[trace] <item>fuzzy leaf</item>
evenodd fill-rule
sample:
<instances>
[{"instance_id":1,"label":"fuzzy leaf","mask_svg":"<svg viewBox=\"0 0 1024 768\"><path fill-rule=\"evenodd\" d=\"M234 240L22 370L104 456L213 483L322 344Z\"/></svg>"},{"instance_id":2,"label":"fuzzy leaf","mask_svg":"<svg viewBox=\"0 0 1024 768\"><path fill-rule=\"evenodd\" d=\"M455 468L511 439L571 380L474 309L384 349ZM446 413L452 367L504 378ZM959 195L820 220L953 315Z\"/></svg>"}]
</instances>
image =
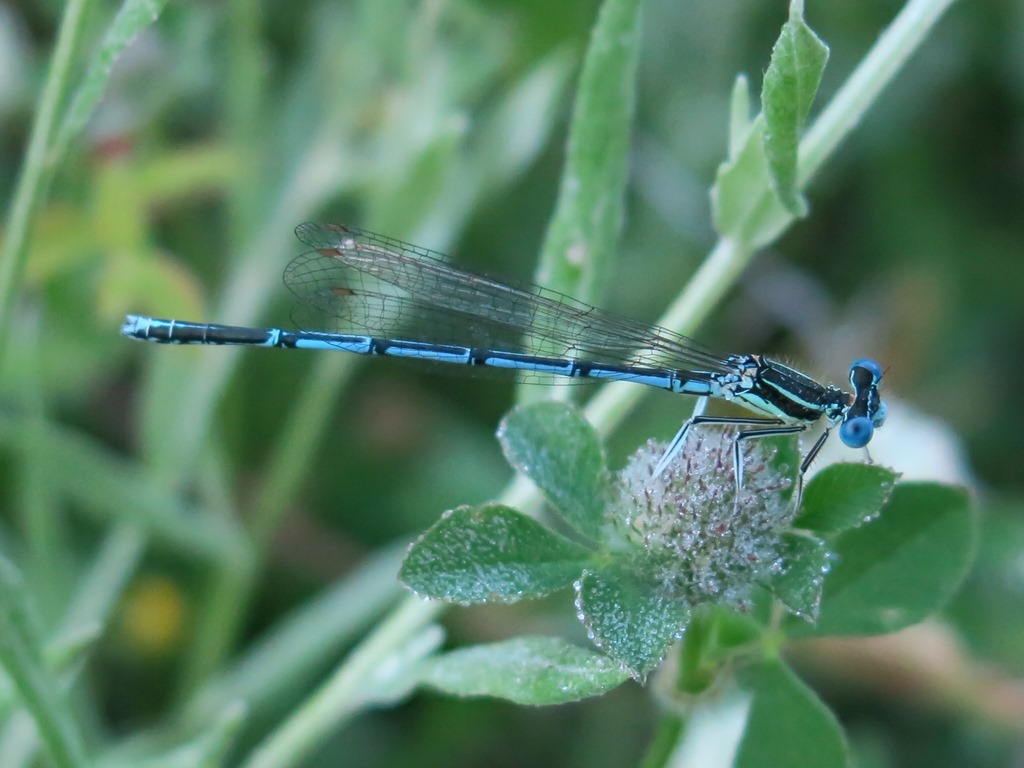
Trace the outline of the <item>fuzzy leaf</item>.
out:
<instances>
[{"instance_id":1,"label":"fuzzy leaf","mask_svg":"<svg viewBox=\"0 0 1024 768\"><path fill-rule=\"evenodd\" d=\"M791 635L869 635L893 632L916 623L943 606L966 575L974 552L975 521L965 489L930 483L906 483L898 485L878 518L858 528L845 532L833 543L834 567L826 578L821 611L816 626L793 625Z\"/></svg>"},{"instance_id":2,"label":"fuzzy leaf","mask_svg":"<svg viewBox=\"0 0 1024 768\"><path fill-rule=\"evenodd\" d=\"M659 664L671 644L680 637L689 619L689 608L685 603L668 597L627 569L619 566L611 566L600 570L587 572L577 585L577 607L588 632L599 647L628 668L634 677L641 680Z\"/></svg>"},{"instance_id":3,"label":"fuzzy leaf","mask_svg":"<svg viewBox=\"0 0 1024 768\"><path fill-rule=\"evenodd\" d=\"M807 620L814 621L817 617L820 605L825 574L829 566L830 554L824 541L816 537L792 534L784 534L782 551L783 571L772 579L771 586L772 591L790 611Z\"/></svg>"},{"instance_id":4,"label":"fuzzy leaf","mask_svg":"<svg viewBox=\"0 0 1024 768\"><path fill-rule=\"evenodd\" d=\"M549 705L575 701L605 693L619 685L630 676L621 666L605 655L574 645L556 637L520 637L498 643L472 646L447 653L426 661L421 675L424 683L447 693L462 696L492 696L527 705Z\"/></svg>"},{"instance_id":5,"label":"fuzzy leaf","mask_svg":"<svg viewBox=\"0 0 1024 768\"><path fill-rule=\"evenodd\" d=\"M542 402L516 408L503 419L498 431L498 437L508 461L536 484L553 507L571 527L595 541L601 539L609 481L603 449L594 429L572 405L559 402Z\"/></svg>"},{"instance_id":6,"label":"fuzzy leaf","mask_svg":"<svg viewBox=\"0 0 1024 768\"><path fill-rule=\"evenodd\" d=\"M56 154L60 155L86 125L102 97L114 65L123 52L144 29L156 22L168 0L127 0L121 6L110 25L83 78L65 115L56 144L58 148Z\"/></svg>"},{"instance_id":7,"label":"fuzzy leaf","mask_svg":"<svg viewBox=\"0 0 1024 768\"><path fill-rule=\"evenodd\" d=\"M788 212L798 217L806 214L807 206L797 187L797 166L800 133L819 85L829 52L827 47L804 22L801 9L794 9L774 46L769 67L765 74L762 91L762 113L765 119L764 145L773 187Z\"/></svg>"},{"instance_id":8,"label":"fuzzy leaf","mask_svg":"<svg viewBox=\"0 0 1024 768\"><path fill-rule=\"evenodd\" d=\"M715 230L724 238L732 238L756 248L772 241L788 224L792 218L780 201L771 182L764 142L765 125L763 116L758 115L751 124L741 145L719 166L711 196Z\"/></svg>"},{"instance_id":9,"label":"fuzzy leaf","mask_svg":"<svg viewBox=\"0 0 1024 768\"><path fill-rule=\"evenodd\" d=\"M497 504L475 507L463 506L447 512L410 547L400 571L400 578L404 584L421 596L464 603L511 602L525 598L541 596L570 585L584 570L589 553L585 548L546 528L531 518L509 507Z\"/></svg>"},{"instance_id":10,"label":"fuzzy leaf","mask_svg":"<svg viewBox=\"0 0 1024 768\"><path fill-rule=\"evenodd\" d=\"M752 697L745 728L734 764L735 768L844 768L848 765L847 749L841 729L834 716L822 701L779 660L771 659L741 670L738 676L740 684Z\"/></svg>"},{"instance_id":11,"label":"fuzzy leaf","mask_svg":"<svg viewBox=\"0 0 1024 768\"><path fill-rule=\"evenodd\" d=\"M824 533L834 533L858 526L875 518L889 498L900 475L887 468L874 465L846 463L831 465L815 475L805 490L800 514L794 523L794 527Z\"/></svg>"}]
</instances>

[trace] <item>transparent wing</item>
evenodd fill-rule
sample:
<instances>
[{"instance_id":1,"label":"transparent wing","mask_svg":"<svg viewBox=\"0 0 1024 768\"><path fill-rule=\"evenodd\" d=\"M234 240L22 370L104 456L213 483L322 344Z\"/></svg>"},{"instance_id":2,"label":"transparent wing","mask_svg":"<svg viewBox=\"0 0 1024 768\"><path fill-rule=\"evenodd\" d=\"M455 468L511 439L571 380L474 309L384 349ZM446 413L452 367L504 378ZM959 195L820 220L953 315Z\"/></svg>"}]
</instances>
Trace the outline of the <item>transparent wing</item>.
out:
<instances>
[{"instance_id":1,"label":"transparent wing","mask_svg":"<svg viewBox=\"0 0 1024 768\"><path fill-rule=\"evenodd\" d=\"M296 228L297 238L314 249L295 258L285 270L284 283L300 299L292 315L298 326L308 330L360 333L391 339L408 339L574 359L598 363L719 372L730 370L722 358L687 337L586 305L566 295L535 286L516 287L453 268L441 254L391 238L344 226L306 223Z\"/></svg>"}]
</instances>

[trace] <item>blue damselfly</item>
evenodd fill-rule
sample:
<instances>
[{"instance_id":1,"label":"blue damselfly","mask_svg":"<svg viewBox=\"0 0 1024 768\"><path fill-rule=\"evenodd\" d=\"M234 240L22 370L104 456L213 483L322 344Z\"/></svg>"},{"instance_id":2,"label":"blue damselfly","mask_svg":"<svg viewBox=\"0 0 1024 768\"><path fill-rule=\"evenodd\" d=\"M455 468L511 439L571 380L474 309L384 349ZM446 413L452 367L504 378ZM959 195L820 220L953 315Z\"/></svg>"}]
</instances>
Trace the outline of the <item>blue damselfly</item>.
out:
<instances>
[{"instance_id":1,"label":"blue damselfly","mask_svg":"<svg viewBox=\"0 0 1024 768\"><path fill-rule=\"evenodd\" d=\"M800 463L801 478L834 427L847 447L864 448L885 419L886 408L877 391L883 372L877 361L864 357L850 365L850 392L820 383L788 366L758 354L717 355L687 337L586 305L566 295L535 286L519 288L454 268L443 255L405 242L345 226L305 223L296 228L296 237L313 249L296 257L284 271L284 284L300 298L292 317L301 330L228 326L128 315L120 331L130 338L163 343L219 345L224 344L340 351L514 370L529 378L565 377L583 381L629 381L700 398L691 418L685 421L654 473L661 474L682 447L688 428L701 424L732 424L740 427L735 446L736 484L743 486L739 442L746 439L801 432L823 418L827 426ZM760 416L724 417L704 415L708 397L736 402Z\"/></svg>"}]
</instances>

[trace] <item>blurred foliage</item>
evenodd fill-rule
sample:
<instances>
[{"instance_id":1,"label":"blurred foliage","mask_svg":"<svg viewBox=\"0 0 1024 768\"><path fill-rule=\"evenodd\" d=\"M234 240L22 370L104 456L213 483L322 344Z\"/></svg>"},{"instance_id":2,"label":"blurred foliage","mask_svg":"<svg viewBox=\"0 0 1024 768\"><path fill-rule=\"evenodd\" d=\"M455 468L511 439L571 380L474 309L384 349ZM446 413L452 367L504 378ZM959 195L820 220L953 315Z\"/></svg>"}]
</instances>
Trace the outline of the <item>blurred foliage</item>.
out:
<instances>
[{"instance_id":1,"label":"blurred foliage","mask_svg":"<svg viewBox=\"0 0 1024 768\"><path fill-rule=\"evenodd\" d=\"M287 324L289 300L279 273L298 248L290 230L305 218L350 222L457 254L463 265L516 278L529 278L557 195L575 79L599 3L444 1L256 4L171 4L117 59L98 109L44 185L0 363L0 552L19 566L37 616L24 623L29 668L74 688L80 741L113 766L183 744L179 765L196 765L235 736L231 754L243 755L299 705L398 597L394 542L407 543L449 507L492 499L511 476L493 432L513 397L512 383L438 376L418 368L296 353L141 347L116 333L125 311L221 322ZM1004 686L915 698L894 686L848 688L817 667L812 675L847 728L858 766L998 766L1020 757L1022 729L974 699L1014 688L1001 674L1023 674L1020 611L1024 549L1024 438L1017 382L1024 376L1020 202L1024 194L1024 12L1018 2L957 3L805 193L811 213L757 258L699 334L715 348L779 353L839 383L850 360L867 353L886 364L885 393L951 425L987 517L974 573L946 616L979 668ZM726 152L731 89L737 71L758 82L787 11L784 3L647 1L644 19L626 222L609 289L596 303L653 322L715 243L707 191ZM331 735L302 765L435 766L636 764L655 734L655 705L645 691L626 685L603 698L553 710L421 696ZM13 196L57 37L62 5L17 1L0 6L0 195ZM807 19L832 50L816 106L826 103L898 10L898 2L808 3ZM534 604L453 612L446 620L451 644L497 640L516 633L573 635L568 594ZM609 449L613 468L645 438L669 438L684 415L678 399L655 393L617 430ZM108 5L86 3L69 72L73 86L84 77L114 13ZM882 437L930 477L962 482L930 442L902 443L892 421ZM7 768L39 760L22 712L0 730L0 763ZM242 694L251 702L246 721L229 703ZM0 714L17 708L4 686Z\"/></svg>"}]
</instances>

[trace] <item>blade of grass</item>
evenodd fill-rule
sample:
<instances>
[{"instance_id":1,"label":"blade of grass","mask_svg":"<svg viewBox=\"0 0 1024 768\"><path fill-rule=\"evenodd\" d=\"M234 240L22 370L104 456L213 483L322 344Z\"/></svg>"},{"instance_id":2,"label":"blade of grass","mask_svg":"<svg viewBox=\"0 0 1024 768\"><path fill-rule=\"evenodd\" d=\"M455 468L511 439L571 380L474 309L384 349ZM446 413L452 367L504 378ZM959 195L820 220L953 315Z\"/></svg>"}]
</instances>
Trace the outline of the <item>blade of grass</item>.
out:
<instances>
[{"instance_id":1,"label":"blade of grass","mask_svg":"<svg viewBox=\"0 0 1024 768\"><path fill-rule=\"evenodd\" d=\"M9 676L26 708L31 714L50 758L60 768L74 768L87 765L84 744L77 724L57 683L44 667L40 651L44 644L39 628L34 622L28 602L26 586L14 566L0 557L0 662Z\"/></svg>"},{"instance_id":2,"label":"blade of grass","mask_svg":"<svg viewBox=\"0 0 1024 768\"><path fill-rule=\"evenodd\" d=\"M25 412L25 426L20 444L16 449L21 451L20 469L16 474L20 488L19 516L28 547L25 559L25 568L39 604L41 613L48 622L62 606L61 595L66 594L68 573L62 566L68 556L66 533L59 510L59 498L49 477L52 458L48 451L43 433L48 419L47 404L43 395L39 355L40 350L38 321L30 325L28 365L29 375L25 377L21 397Z\"/></svg>"},{"instance_id":3,"label":"blade of grass","mask_svg":"<svg viewBox=\"0 0 1024 768\"><path fill-rule=\"evenodd\" d=\"M45 469L49 486L105 522L115 521L144 529L147 533L172 545L177 551L210 560L217 560L229 554L228 549L237 538L222 526L207 522L191 513L176 497L155 487L152 483L140 482L139 472L131 463L113 457L95 442L72 430L50 423L36 422L0 414L0 444L15 452L27 440L38 441L37 450L47 457Z\"/></svg>"},{"instance_id":4,"label":"blade of grass","mask_svg":"<svg viewBox=\"0 0 1024 768\"><path fill-rule=\"evenodd\" d=\"M385 548L310 603L300 608L253 645L226 671L209 682L191 701L185 713L185 721L196 726L235 699L244 699L256 713L298 680L306 679L337 655L339 649L354 638L400 596L401 589L395 578L405 547L405 543Z\"/></svg>"},{"instance_id":5,"label":"blade of grass","mask_svg":"<svg viewBox=\"0 0 1024 768\"><path fill-rule=\"evenodd\" d=\"M50 647L68 646L97 633L105 626L113 609L135 571L143 553L146 539L138 530L128 526L121 526L109 534L83 577L79 579L81 586L70 603L56 639L50 642ZM13 715L0 737L0 765L13 768L30 764L40 745L38 728L22 709ZM81 668L77 666L68 670L61 682L62 690L69 688L74 682Z\"/></svg>"},{"instance_id":6,"label":"blade of grass","mask_svg":"<svg viewBox=\"0 0 1024 768\"><path fill-rule=\"evenodd\" d=\"M393 657L395 653L423 630L442 609L442 605L407 597L350 656L348 660L290 717L254 750L243 764L244 768L272 768L295 765L328 735L336 731L338 725L356 713L364 703L374 702L378 685L388 686L388 680L376 679L381 661Z\"/></svg>"},{"instance_id":7,"label":"blade of grass","mask_svg":"<svg viewBox=\"0 0 1024 768\"><path fill-rule=\"evenodd\" d=\"M56 126L59 106L67 87L70 71L84 30L83 17L88 0L70 0L65 7L49 71L33 125L26 154L16 186L0 253L0 362L4 357L13 311L13 304L28 254L30 228L35 212L42 200L47 183L46 175L49 171L47 155Z\"/></svg>"},{"instance_id":8,"label":"blade of grass","mask_svg":"<svg viewBox=\"0 0 1024 768\"><path fill-rule=\"evenodd\" d=\"M156 22L168 0L125 0L115 15L89 65L64 116L52 149L48 154L47 161L52 167L60 163L70 144L85 127L102 98L116 60L146 27Z\"/></svg>"},{"instance_id":9,"label":"blade of grass","mask_svg":"<svg viewBox=\"0 0 1024 768\"><path fill-rule=\"evenodd\" d=\"M241 157L248 158L247 162L241 164L233 176L229 197L230 211L230 242L243 242L253 222L257 220L260 212L261 186L258 181L266 170L261 161L260 143L262 95L264 83L260 35L264 12L263 4L250 0L231 0L226 5L228 16L226 27L227 41L227 84L225 89L226 119L229 143Z\"/></svg>"}]
</instances>

